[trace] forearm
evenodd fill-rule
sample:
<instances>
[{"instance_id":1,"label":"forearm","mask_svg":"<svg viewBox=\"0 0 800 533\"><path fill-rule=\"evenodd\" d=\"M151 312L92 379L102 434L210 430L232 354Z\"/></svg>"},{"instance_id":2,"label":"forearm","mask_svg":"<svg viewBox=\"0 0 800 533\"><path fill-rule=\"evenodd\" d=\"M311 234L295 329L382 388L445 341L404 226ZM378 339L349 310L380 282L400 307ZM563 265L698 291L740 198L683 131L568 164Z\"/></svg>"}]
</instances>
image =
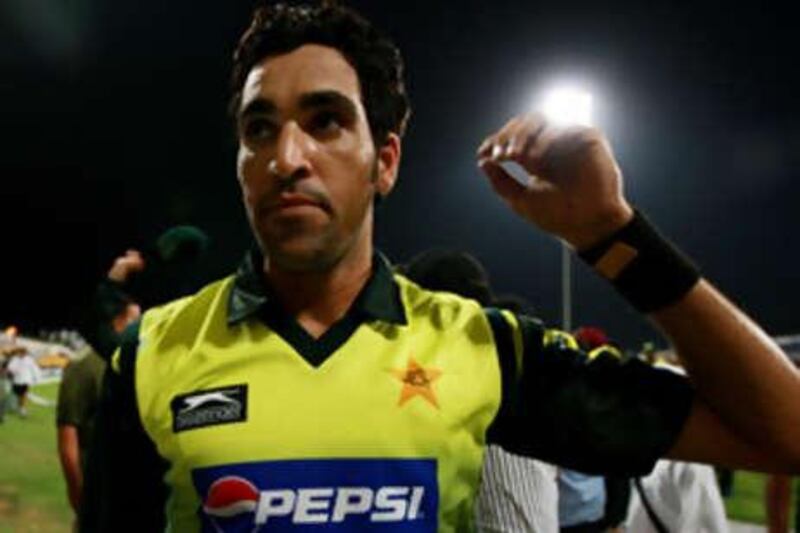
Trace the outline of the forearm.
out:
<instances>
[{"instance_id":1,"label":"forearm","mask_svg":"<svg viewBox=\"0 0 800 533\"><path fill-rule=\"evenodd\" d=\"M78 444L77 433L73 426L60 426L58 429L58 447L59 457L67 488L68 496L71 507L77 513L80 507L80 499L83 482L80 457L80 452Z\"/></svg>"},{"instance_id":2,"label":"forearm","mask_svg":"<svg viewBox=\"0 0 800 533\"><path fill-rule=\"evenodd\" d=\"M762 329L732 304L706 281L700 281L679 301L652 314L652 318L671 340L697 389L698 395L729 427L758 447L777 455L778 459L795 470L800 466L800 405L795 400L800 388L800 375L777 346Z\"/></svg>"},{"instance_id":3,"label":"forearm","mask_svg":"<svg viewBox=\"0 0 800 533\"><path fill-rule=\"evenodd\" d=\"M755 464L766 469L800 471L800 402L795 401L800 390L800 376L770 338L754 323L699 277L698 269L640 214L632 211L622 192L622 177L607 141L599 131L582 127L561 128L548 122L545 116L535 113L515 118L485 140L478 150L479 161L493 188L512 210L538 227L569 242L590 265L639 311L652 317L671 340L685 364L698 393L693 415L672 451L689 460ZM536 178L526 185L517 181L501 167L505 161L514 161ZM713 419L723 430L715 432L708 424L694 423L702 418ZM713 439L726 431L728 446Z\"/></svg>"}]
</instances>

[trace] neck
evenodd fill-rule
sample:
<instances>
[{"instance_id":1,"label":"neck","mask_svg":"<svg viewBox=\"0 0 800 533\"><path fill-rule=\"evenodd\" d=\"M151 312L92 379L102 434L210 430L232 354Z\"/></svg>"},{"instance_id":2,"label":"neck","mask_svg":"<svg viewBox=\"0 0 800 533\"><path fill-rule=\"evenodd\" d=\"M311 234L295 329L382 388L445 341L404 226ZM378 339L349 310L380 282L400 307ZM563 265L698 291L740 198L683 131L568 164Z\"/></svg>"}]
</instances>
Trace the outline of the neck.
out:
<instances>
[{"instance_id":1,"label":"neck","mask_svg":"<svg viewBox=\"0 0 800 533\"><path fill-rule=\"evenodd\" d=\"M283 270L265 260L264 267L265 275L286 311L293 316L304 329L315 338L319 338L335 323L345 315L369 279L372 269L372 247L370 242L368 246L360 246L348 253L331 268L323 272L299 272Z\"/></svg>"}]
</instances>

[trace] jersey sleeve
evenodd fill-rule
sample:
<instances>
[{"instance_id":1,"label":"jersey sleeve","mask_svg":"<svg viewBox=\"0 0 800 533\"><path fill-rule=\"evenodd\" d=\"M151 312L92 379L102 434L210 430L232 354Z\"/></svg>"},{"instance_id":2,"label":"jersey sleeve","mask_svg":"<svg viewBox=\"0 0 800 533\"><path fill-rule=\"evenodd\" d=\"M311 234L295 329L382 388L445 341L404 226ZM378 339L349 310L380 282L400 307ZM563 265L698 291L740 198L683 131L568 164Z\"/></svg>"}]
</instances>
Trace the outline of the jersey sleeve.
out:
<instances>
[{"instance_id":1,"label":"jersey sleeve","mask_svg":"<svg viewBox=\"0 0 800 533\"><path fill-rule=\"evenodd\" d=\"M655 462L671 448L686 420L694 397L693 389L686 378L669 370L655 368L635 358L623 359L612 349L595 350L590 354L581 351L572 337L560 331L547 329L539 320L490 309L486 311L494 334L500 360L502 383L501 407L487 434L487 440L513 453L533 457L583 472L612 475L641 476L652 470Z\"/></svg>"},{"instance_id":2,"label":"jersey sleeve","mask_svg":"<svg viewBox=\"0 0 800 533\"><path fill-rule=\"evenodd\" d=\"M80 532L85 533L116 531L164 531L166 522L164 509L169 492L163 478L169 464L158 454L155 444L149 437L142 425L135 394L135 366L138 343L138 322L123 333L122 343L105 375L92 446L87 467L80 519Z\"/></svg>"},{"instance_id":3,"label":"jersey sleeve","mask_svg":"<svg viewBox=\"0 0 800 533\"><path fill-rule=\"evenodd\" d=\"M81 387L80 376L77 367L78 363L74 362L68 365L64 370L61 382L59 386L56 413L56 422L57 426L63 426L68 425L79 426L84 419L85 414L85 410L81 400Z\"/></svg>"}]
</instances>

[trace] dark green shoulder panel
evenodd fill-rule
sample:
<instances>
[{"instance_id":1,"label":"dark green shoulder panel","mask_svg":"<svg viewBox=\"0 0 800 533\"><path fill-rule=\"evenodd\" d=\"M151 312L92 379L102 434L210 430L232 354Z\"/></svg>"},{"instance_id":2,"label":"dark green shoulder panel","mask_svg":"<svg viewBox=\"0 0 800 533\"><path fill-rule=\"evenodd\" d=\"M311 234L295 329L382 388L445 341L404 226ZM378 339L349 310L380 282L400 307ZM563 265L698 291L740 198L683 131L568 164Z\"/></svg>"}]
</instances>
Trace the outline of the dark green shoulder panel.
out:
<instances>
[{"instance_id":1,"label":"dark green shoulder panel","mask_svg":"<svg viewBox=\"0 0 800 533\"><path fill-rule=\"evenodd\" d=\"M138 350L139 342L139 334L142 321L138 320L128 326L120 336L120 345L117 352L112 359L112 367L115 373L119 375L121 379L127 383L133 384L135 368L135 362Z\"/></svg>"}]
</instances>

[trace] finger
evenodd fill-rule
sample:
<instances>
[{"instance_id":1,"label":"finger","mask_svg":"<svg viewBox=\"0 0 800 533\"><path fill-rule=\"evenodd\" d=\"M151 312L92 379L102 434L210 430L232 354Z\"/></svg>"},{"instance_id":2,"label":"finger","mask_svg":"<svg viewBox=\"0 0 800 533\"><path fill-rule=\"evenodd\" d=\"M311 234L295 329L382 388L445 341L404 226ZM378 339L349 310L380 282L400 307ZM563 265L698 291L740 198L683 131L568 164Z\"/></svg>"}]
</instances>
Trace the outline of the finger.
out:
<instances>
[{"instance_id":1,"label":"finger","mask_svg":"<svg viewBox=\"0 0 800 533\"><path fill-rule=\"evenodd\" d=\"M533 176L538 176L543 169L543 156L546 152L558 134L553 127L541 124L538 129L532 131L528 134L520 137L508 155L508 159L515 162L529 174Z\"/></svg>"},{"instance_id":2,"label":"finger","mask_svg":"<svg viewBox=\"0 0 800 533\"><path fill-rule=\"evenodd\" d=\"M495 132L485 138L479 147L476 154L479 159L487 158L491 157L492 152L495 144L497 135L500 132Z\"/></svg>"},{"instance_id":3,"label":"finger","mask_svg":"<svg viewBox=\"0 0 800 533\"><path fill-rule=\"evenodd\" d=\"M579 127L572 127L574 128L565 129L556 141L552 145L548 157L560 158L571 157L579 152L583 152L595 145L600 145L606 143L605 138L601 132L595 128Z\"/></svg>"},{"instance_id":4,"label":"finger","mask_svg":"<svg viewBox=\"0 0 800 533\"><path fill-rule=\"evenodd\" d=\"M492 143L493 135L484 139L477 149L476 154L477 157L480 158L488 157L490 148Z\"/></svg>"},{"instance_id":5,"label":"finger","mask_svg":"<svg viewBox=\"0 0 800 533\"><path fill-rule=\"evenodd\" d=\"M548 123L541 113L531 113L511 120L494 135L487 139L481 146L480 157L489 159L497 163L505 161L514 161L531 174L535 173L535 165L527 164L525 160L526 153L531 145L535 144L540 133L546 129Z\"/></svg>"},{"instance_id":6,"label":"finger","mask_svg":"<svg viewBox=\"0 0 800 533\"><path fill-rule=\"evenodd\" d=\"M503 141L498 136L498 134L494 134L485 139L477 151L477 155L478 159L493 159L500 155L503 145Z\"/></svg>"},{"instance_id":7,"label":"finger","mask_svg":"<svg viewBox=\"0 0 800 533\"><path fill-rule=\"evenodd\" d=\"M514 136L523 126L523 119L520 117L515 117L506 123L506 125L496 134L491 156L493 161L498 162L506 160L510 145Z\"/></svg>"},{"instance_id":8,"label":"finger","mask_svg":"<svg viewBox=\"0 0 800 533\"><path fill-rule=\"evenodd\" d=\"M489 159L481 159L479 163L480 168L487 176L494 191L506 201L513 206L526 192L526 187L513 178L508 172L495 162Z\"/></svg>"},{"instance_id":9,"label":"finger","mask_svg":"<svg viewBox=\"0 0 800 533\"><path fill-rule=\"evenodd\" d=\"M536 142L538 137L547 126L547 122L543 114L537 113L532 113L525 116L523 120L519 121L515 129L511 133L506 149L506 157L516 161L526 153L530 147Z\"/></svg>"},{"instance_id":10,"label":"finger","mask_svg":"<svg viewBox=\"0 0 800 533\"><path fill-rule=\"evenodd\" d=\"M530 142L526 144L525 149L515 153L511 159L521 166L532 175L545 179L547 179L548 170L550 161L549 155L554 145L563 133L561 129L557 127L549 125L543 125L534 138L530 139Z\"/></svg>"},{"instance_id":11,"label":"finger","mask_svg":"<svg viewBox=\"0 0 800 533\"><path fill-rule=\"evenodd\" d=\"M498 131L486 138L479 148L477 154L479 158L488 158L496 160L503 156L506 146L511 134L516 128L519 121L519 117L515 117L510 120L501 128Z\"/></svg>"},{"instance_id":12,"label":"finger","mask_svg":"<svg viewBox=\"0 0 800 533\"><path fill-rule=\"evenodd\" d=\"M530 166L539 177L552 182L557 173L562 176L572 174L577 169L585 154L589 153L596 144L603 142L603 136L593 129L582 127L568 128L556 128L543 132L539 141L532 147L528 154Z\"/></svg>"}]
</instances>

